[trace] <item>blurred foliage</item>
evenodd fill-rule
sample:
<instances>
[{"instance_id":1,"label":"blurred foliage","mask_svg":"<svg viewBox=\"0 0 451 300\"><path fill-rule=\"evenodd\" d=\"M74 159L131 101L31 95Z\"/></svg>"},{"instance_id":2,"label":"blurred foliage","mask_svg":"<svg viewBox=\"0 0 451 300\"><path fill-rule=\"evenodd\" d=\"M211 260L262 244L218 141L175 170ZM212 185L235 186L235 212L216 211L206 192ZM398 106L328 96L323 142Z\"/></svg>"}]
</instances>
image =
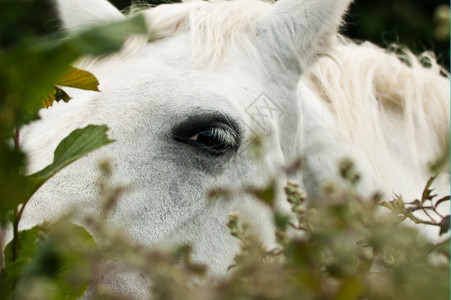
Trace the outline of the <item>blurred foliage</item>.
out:
<instances>
[{"instance_id":1,"label":"blurred foliage","mask_svg":"<svg viewBox=\"0 0 451 300\"><path fill-rule=\"evenodd\" d=\"M45 35L56 31L59 25L58 19L55 16L53 7L54 5L52 0L0 0L0 49L22 42L31 37L41 37Z\"/></svg>"},{"instance_id":2,"label":"blurred foliage","mask_svg":"<svg viewBox=\"0 0 451 300\"><path fill-rule=\"evenodd\" d=\"M94 248L94 242L91 236L82 228L65 222L60 222L51 226L44 225L20 232L18 236L20 250L15 258L12 242L5 248L5 268L1 271L0 286L0 299L9 299L14 295L14 299L75 299L83 295L92 280L87 262L86 253L90 248Z\"/></svg>"},{"instance_id":3,"label":"blurred foliage","mask_svg":"<svg viewBox=\"0 0 451 300\"><path fill-rule=\"evenodd\" d=\"M84 229L65 226L71 229L66 232L72 237L63 243L55 242L56 236L61 236L56 229L66 228L59 225L46 230L42 226L19 232L21 216L30 198L46 181L70 163L102 146L112 142L107 136L108 127L91 125L75 130L60 142L54 153L54 161L42 170L30 175L26 175L26 157L21 148L21 127L39 118L38 110L52 105L54 101L70 101L69 97L56 85L96 91L98 84L97 79L88 72L70 67L71 63L83 56L90 55L96 56L103 55L119 50L126 39L131 35L146 32L143 18L138 16L124 21L96 26L62 37L54 32L54 26L45 19L50 15L37 13L50 11L51 1L37 0L0 0L0 234L0 249L5 249L0 261L0 299L22 299L31 296L43 295L41 299L74 299L83 295L91 281L75 275L83 264L79 263L83 256L77 250L83 243L79 240L94 242ZM4 235L6 229L12 231L12 242L5 248L6 239Z\"/></svg>"},{"instance_id":4,"label":"blurred foliage","mask_svg":"<svg viewBox=\"0 0 451 300\"><path fill-rule=\"evenodd\" d=\"M418 203L404 204L397 199L383 204L389 211L381 212L380 199L377 194L366 200L356 193L359 180L353 165L349 160L339 166L346 185L327 184L324 189L321 201L314 201L307 205L306 196L295 182L289 181L284 191L296 218L289 217L277 211L272 204L275 193L267 193L275 187L270 185L259 193L254 189L241 191L258 197L271 208L276 226L275 235L279 246L273 249L266 249L252 233L248 224L236 213L231 214L227 225L231 234L240 241L241 249L235 258L235 264L229 267L229 276L212 283L205 284L207 268L192 261L190 247L183 245L166 249L154 249L141 247L130 242L123 232L112 230L106 221L114 209L125 187L111 185L111 165L107 162L102 162L98 186L104 202L101 217L89 220L92 232L97 237L95 245L85 232L67 223L69 216L65 216L53 226L47 225L21 233L21 240L37 240L21 255L26 257L18 262L22 275L16 285L16 299L74 299L79 295L80 287L86 287L87 282L102 275L105 270L120 258L121 268L141 274L141 279L151 282L150 291L154 300L227 300L231 299L284 300L314 299L335 300L369 299L376 300L400 300L446 299L450 292L449 238L445 238L443 242L433 243L428 240L413 227L400 224L403 220L410 217L414 207L428 210L446 200L438 199L429 188L433 178L428 182ZM112 286L97 284L90 288L92 299L130 299L125 295L118 295ZM432 226L442 227L443 220L448 219L448 226L445 233L449 233L449 216L442 216L435 221L423 220ZM11 251L8 245L6 253L8 263ZM223 201L216 193L215 201ZM231 196L226 192L225 197Z\"/></svg>"}]
</instances>

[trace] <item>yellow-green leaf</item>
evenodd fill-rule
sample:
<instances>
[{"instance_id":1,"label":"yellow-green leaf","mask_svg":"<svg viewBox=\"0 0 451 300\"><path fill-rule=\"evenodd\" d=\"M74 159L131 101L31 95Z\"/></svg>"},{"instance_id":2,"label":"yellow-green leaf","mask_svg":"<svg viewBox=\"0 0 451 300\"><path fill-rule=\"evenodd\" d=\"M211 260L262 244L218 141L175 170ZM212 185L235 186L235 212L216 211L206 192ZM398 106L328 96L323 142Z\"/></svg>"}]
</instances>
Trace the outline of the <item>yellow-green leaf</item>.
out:
<instances>
[{"instance_id":1,"label":"yellow-green leaf","mask_svg":"<svg viewBox=\"0 0 451 300\"><path fill-rule=\"evenodd\" d=\"M61 89L57 87L53 87L48 93L47 95L42 102L42 108L47 108L52 106L55 101L58 101L63 100L64 102L68 102L71 98L70 96Z\"/></svg>"},{"instance_id":2,"label":"yellow-green leaf","mask_svg":"<svg viewBox=\"0 0 451 300\"><path fill-rule=\"evenodd\" d=\"M99 83L94 75L87 71L78 69L79 68L70 67L68 71L64 74L60 80L58 80L57 85L65 86L70 87L87 90L99 91L98 87Z\"/></svg>"}]
</instances>

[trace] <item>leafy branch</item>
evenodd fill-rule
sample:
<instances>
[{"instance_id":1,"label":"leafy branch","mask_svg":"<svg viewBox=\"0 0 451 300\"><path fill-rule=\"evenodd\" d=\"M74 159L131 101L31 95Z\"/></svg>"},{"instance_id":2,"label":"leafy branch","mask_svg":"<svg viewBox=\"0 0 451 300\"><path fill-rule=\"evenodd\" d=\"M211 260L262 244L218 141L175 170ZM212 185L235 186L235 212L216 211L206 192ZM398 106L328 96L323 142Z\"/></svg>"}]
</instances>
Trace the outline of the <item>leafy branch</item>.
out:
<instances>
[{"instance_id":1,"label":"leafy branch","mask_svg":"<svg viewBox=\"0 0 451 300\"><path fill-rule=\"evenodd\" d=\"M395 198L391 201L387 202L382 202L381 205L391 210L393 214L400 217L402 220L409 219L417 224L427 225L440 227L440 235L447 233L450 229L450 215L442 215L437 209L439 205L450 201L450 196L447 195L437 199L438 195L433 193L433 189L431 187L437 176L432 176L427 182L423 190L421 198L410 202L405 202L401 196L395 194ZM421 212L425 215L427 219L415 215L415 212Z\"/></svg>"}]
</instances>

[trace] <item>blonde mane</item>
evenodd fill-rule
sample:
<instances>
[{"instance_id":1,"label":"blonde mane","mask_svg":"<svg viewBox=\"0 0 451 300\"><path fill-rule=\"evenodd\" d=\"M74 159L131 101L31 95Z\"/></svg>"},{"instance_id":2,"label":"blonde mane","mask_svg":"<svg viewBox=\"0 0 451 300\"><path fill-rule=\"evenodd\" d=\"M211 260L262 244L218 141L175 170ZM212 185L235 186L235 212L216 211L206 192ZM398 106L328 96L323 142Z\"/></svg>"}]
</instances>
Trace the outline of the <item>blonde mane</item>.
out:
<instances>
[{"instance_id":1,"label":"blonde mane","mask_svg":"<svg viewBox=\"0 0 451 300\"><path fill-rule=\"evenodd\" d=\"M358 45L351 41L339 38L330 56L321 58L302 79L328 106L335 115L341 134L352 143L358 145L369 158L379 179L384 181L385 186L392 185L399 180L395 178L398 174L392 170L396 164L389 152L394 150L393 145L404 145L405 149L396 149L399 153L408 156L417 168L428 173L426 166L441 155L449 143L450 125L449 74L437 63L433 54L427 51L418 57L405 49L395 47L391 50L385 50L368 42ZM402 137L395 135L401 130Z\"/></svg>"}]
</instances>

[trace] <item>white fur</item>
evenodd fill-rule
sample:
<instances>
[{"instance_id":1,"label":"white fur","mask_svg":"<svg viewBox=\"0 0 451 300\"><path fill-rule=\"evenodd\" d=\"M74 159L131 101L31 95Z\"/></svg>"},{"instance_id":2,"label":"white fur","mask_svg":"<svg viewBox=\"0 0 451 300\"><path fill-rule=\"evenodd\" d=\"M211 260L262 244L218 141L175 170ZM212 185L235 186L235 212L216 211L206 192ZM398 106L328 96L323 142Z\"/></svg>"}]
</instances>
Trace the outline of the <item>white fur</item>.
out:
<instances>
[{"instance_id":1,"label":"white fur","mask_svg":"<svg viewBox=\"0 0 451 300\"><path fill-rule=\"evenodd\" d=\"M440 155L449 132L449 78L443 70L427 52L421 57L423 63L406 49L402 50L403 60L411 63L410 67L400 60L399 55L389 52L369 43L357 45L340 37L335 40L332 33L341 22L341 17L331 21L329 27L321 29L329 36L326 43L323 38L317 39L325 45L316 46L316 55L326 53L303 78L303 83L313 90L328 106L335 116L342 136L352 144L357 145L357 151L368 157L370 172L374 172L378 185L388 192L409 193L409 197L414 197L410 181L400 179L407 177L400 170L407 169L408 174L420 169L421 176L415 181L422 182L428 174L427 164ZM203 1L159 6L144 11L153 39L162 39L180 32L189 32L192 45L191 64L201 67L218 67L224 61L232 45L239 44L249 55L255 55L257 48L249 39L249 33L255 32L259 25L254 25L253 21L261 22L277 12L268 13L272 5L261 1L246 0L212 3ZM335 2L332 6L319 1L313 1L307 5L319 5L318 11L325 15L324 8L340 5L338 17L344 11L348 2ZM298 61L315 61L297 55L305 55L305 51L295 50L303 48L300 40L294 49ZM322 23L324 16L313 18L309 12L308 19ZM292 11L291 3L276 9L281 10ZM279 32L268 39L282 39ZM133 43L128 47L136 49L140 47ZM429 67L423 67L425 58L429 63ZM264 41L271 44L279 44L279 41ZM302 10L312 11L312 8L303 6ZM303 41L308 37L302 35ZM279 73L277 77L286 76Z\"/></svg>"}]
</instances>

